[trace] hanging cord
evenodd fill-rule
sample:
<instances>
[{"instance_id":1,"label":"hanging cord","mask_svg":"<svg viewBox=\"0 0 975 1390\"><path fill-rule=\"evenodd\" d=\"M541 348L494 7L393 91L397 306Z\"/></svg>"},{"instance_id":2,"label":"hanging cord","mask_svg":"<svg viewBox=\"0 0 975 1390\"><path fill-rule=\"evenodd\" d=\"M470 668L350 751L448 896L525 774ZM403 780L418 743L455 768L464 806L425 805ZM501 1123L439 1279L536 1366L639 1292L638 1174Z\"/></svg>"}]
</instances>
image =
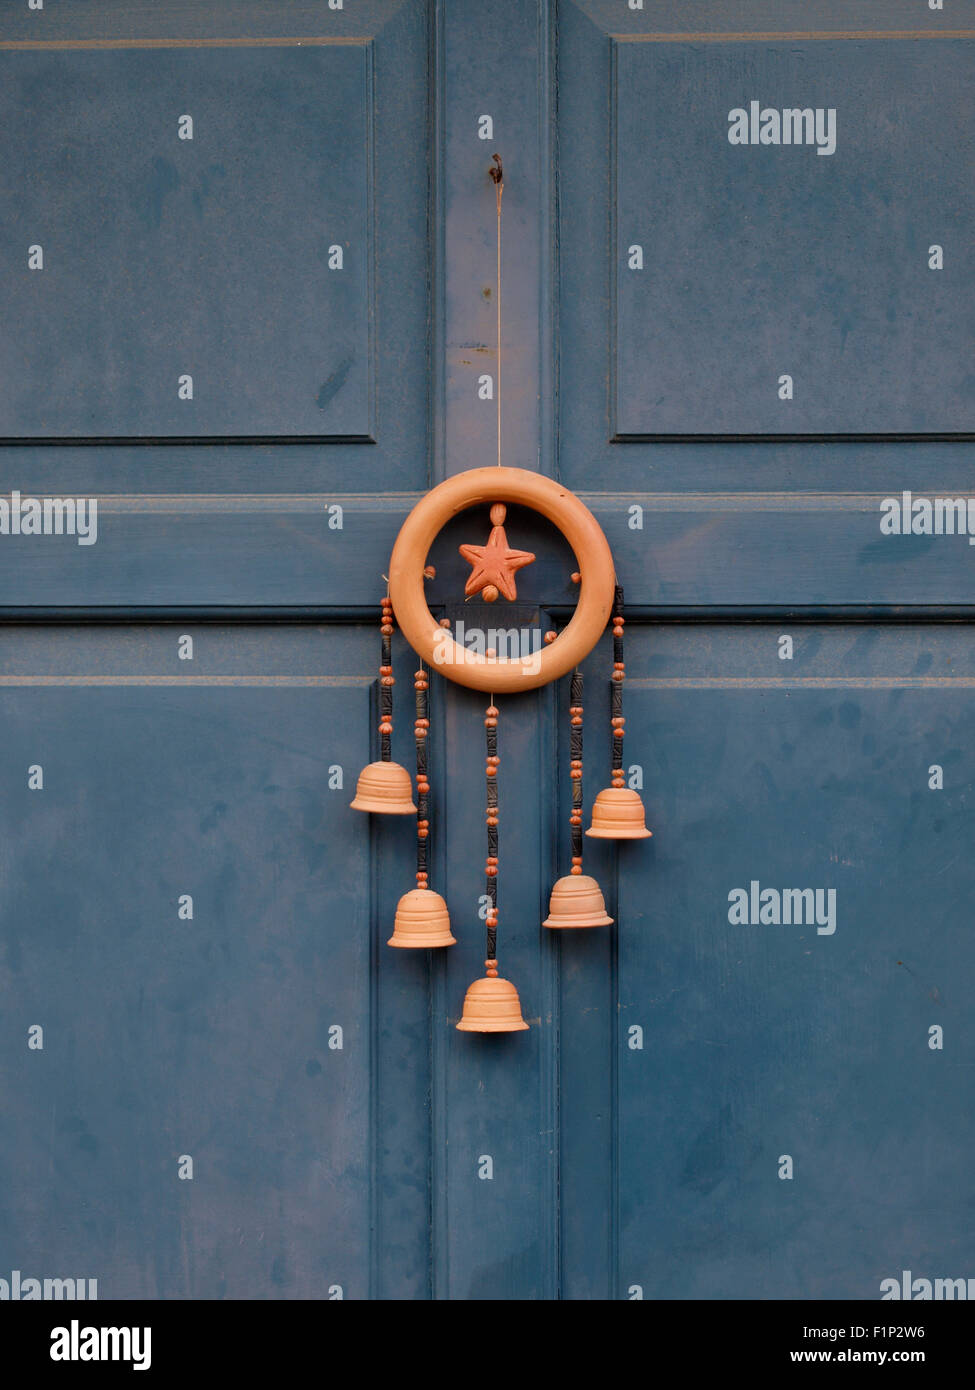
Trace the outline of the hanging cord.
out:
<instances>
[{"instance_id":1,"label":"hanging cord","mask_svg":"<svg viewBox=\"0 0 975 1390\"><path fill-rule=\"evenodd\" d=\"M624 784L622 746L624 736L623 699L623 683L625 679L625 668L623 638L624 628L623 605L623 589L618 584L615 588L613 615L614 658L611 689L612 729L612 787L622 788Z\"/></svg>"},{"instance_id":2,"label":"hanging cord","mask_svg":"<svg viewBox=\"0 0 975 1390\"><path fill-rule=\"evenodd\" d=\"M381 738L381 760L387 762L391 760L391 737L393 729L392 718L393 699L392 688L394 684L391 649L391 639L393 632L393 613L391 601L387 595L382 601L381 634L382 639L380 675L381 679L381 717L379 727Z\"/></svg>"},{"instance_id":3,"label":"hanging cord","mask_svg":"<svg viewBox=\"0 0 975 1390\"><path fill-rule=\"evenodd\" d=\"M502 208L503 180L503 171L500 156L496 153L491 157L495 165L489 171L496 188L497 226L496 296L497 340L496 360L497 438L497 466L501 467L502 457L501 423L502 419L501 400L502 350L501 273Z\"/></svg>"},{"instance_id":4,"label":"hanging cord","mask_svg":"<svg viewBox=\"0 0 975 1390\"><path fill-rule=\"evenodd\" d=\"M570 817L572 862L571 873L576 876L582 874L583 772L583 675L577 666L572 675L570 687L570 774L572 781L572 808Z\"/></svg>"},{"instance_id":5,"label":"hanging cord","mask_svg":"<svg viewBox=\"0 0 975 1390\"><path fill-rule=\"evenodd\" d=\"M498 852L498 804L497 771L500 761L497 753L498 741L498 708L493 704L493 694L485 715L486 767L486 815L487 833L486 894L489 900L488 912L486 917L487 935L486 967L488 976L497 976L496 949L496 934L498 922L497 899Z\"/></svg>"},{"instance_id":6,"label":"hanging cord","mask_svg":"<svg viewBox=\"0 0 975 1390\"><path fill-rule=\"evenodd\" d=\"M428 798L430 786L427 776L427 739L429 728L428 705L428 694L429 682L427 673L421 664L414 677L416 715L414 727L416 754L417 810L417 863L416 882L419 889L428 889L428 847L429 827Z\"/></svg>"}]
</instances>

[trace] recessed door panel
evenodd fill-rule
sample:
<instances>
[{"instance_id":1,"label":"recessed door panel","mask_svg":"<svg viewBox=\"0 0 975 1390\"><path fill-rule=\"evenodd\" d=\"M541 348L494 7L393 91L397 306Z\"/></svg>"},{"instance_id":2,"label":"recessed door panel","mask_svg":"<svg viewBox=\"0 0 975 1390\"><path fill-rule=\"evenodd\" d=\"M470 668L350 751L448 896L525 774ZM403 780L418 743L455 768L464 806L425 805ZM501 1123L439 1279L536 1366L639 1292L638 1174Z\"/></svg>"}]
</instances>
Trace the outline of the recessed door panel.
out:
<instances>
[{"instance_id":1,"label":"recessed door panel","mask_svg":"<svg viewBox=\"0 0 975 1390\"><path fill-rule=\"evenodd\" d=\"M402 962L390 997L378 982L374 940L393 912L370 867L381 846L367 816L349 809L359 768L370 756L371 633L358 629L182 626L15 629L4 637L0 693L5 738L0 756L0 834L4 847L0 980L7 1119L0 1139L7 1182L0 1205L0 1241L24 1276L97 1278L99 1298L365 1298L373 1288L369 1231L383 1197L373 1197L370 1097L384 1054L377 1013L394 1032L426 1020L423 991L403 988ZM383 1285L406 1298L426 1289L424 1176L426 1164L423 1067L415 1054L384 1114L403 1109L400 1135L384 1155L385 1230L400 1252Z\"/></svg>"},{"instance_id":2,"label":"recessed door panel","mask_svg":"<svg viewBox=\"0 0 975 1390\"><path fill-rule=\"evenodd\" d=\"M0 200L6 209L2 256L6 309L0 337L0 433L9 436L367 436L372 432L371 293L371 53L369 44L281 41L238 46L27 49L0 52Z\"/></svg>"},{"instance_id":3,"label":"recessed door panel","mask_svg":"<svg viewBox=\"0 0 975 1390\"><path fill-rule=\"evenodd\" d=\"M628 763L641 765L655 836L650 850L619 855L620 1292L639 1284L645 1298L880 1298L882 1280L908 1269L927 1278L965 1276L975 1250L954 1196L963 1191L975 1131L963 1075L975 1062L966 1004L975 982L968 924L975 883L971 868L970 748L975 731L975 648L965 628L791 627L787 625L629 631L633 679L627 686Z\"/></svg>"},{"instance_id":4,"label":"recessed door panel","mask_svg":"<svg viewBox=\"0 0 975 1390\"><path fill-rule=\"evenodd\" d=\"M617 295L615 331L616 431L621 435L686 434L891 434L971 431L975 425L975 385L969 351L975 324L969 233L975 213L970 171L975 153L975 126L965 94L975 57L975 40L932 39L922 42L879 36L872 39L684 42L634 41L615 44Z\"/></svg>"}]
</instances>

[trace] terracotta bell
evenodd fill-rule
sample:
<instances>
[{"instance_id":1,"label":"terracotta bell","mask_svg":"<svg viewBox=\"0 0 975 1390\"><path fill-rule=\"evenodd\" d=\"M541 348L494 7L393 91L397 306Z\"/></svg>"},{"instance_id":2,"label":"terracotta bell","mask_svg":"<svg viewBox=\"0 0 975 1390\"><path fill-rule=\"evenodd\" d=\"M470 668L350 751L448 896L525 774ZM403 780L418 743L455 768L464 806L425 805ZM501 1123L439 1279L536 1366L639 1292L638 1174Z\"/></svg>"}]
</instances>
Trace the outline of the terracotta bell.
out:
<instances>
[{"instance_id":1,"label":"terracotta bell","mask_svg":"<svg viewBox=\"0 0 975 1390\"><path fill-rule=\"evenodd\" d=\"M429 889L416 888L402 895L396 909L393 934L387 944L392 947L409 948L423 948L447 946L456 943L451 931L447 905L439 894Z\"/></svg>"},{"instance_id":2,"label":"terracotta bell","mask_svg":"<svg viewBox=\"0 0 975 1390\"><path fill-rule=\"evenodd\" d=\"M642 801L635 790L614 786L599 792L593 805L591 826L585 833L591 837L619 840L648 838L653 834L645 826L645 812Z\"/></svg>"},{"instance_id":3,"label":"terracotta bell","mask_svg":"<svg viewBox=\"0 0 975 1390\"><path fill-rule=\"evenodd\" d=\"M510 981L494 976L489 976L476 980L467 990L461 1019L456 1026L458 1030L477 1032L506 1032L527 1030L529 1026L522 1017L520 1001L516 988Z\"/></svg>"},{"instance_id":4,"label":"terracotta bell","mask_svg":"<svg viewBox=\"0 0 975 1390\"><path fill-rule=\"evenodd\" d=\"M389 761L380 761L368 764L358 776L356 795L350 807L362 811L387 814L417 814L417 809L412 798L412 784L409 772L402 765Z\"/></svg>"},{"instance_id":5,"label":"terracotta bell","mask_svg":"<svg viewBox=\"0 0 975 1390\"><path fill-rule=\"evenodd\" d=\"M542 925L549 928L585 928L611 925L613 920L606 912L603 894L594 878L584 875L570 875L560 878L554 885L550 901L549 915Z\"/></svg>"}]
</instances>

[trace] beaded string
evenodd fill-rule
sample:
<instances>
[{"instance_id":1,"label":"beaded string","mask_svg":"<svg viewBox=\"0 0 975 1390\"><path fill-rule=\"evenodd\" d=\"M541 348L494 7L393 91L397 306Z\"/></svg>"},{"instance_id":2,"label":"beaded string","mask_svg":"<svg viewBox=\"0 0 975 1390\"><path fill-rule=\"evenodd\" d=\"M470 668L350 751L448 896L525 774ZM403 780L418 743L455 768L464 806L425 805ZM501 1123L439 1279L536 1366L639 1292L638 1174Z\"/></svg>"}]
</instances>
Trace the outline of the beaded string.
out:
<instances>
[{"instance_id":1,"label":"beaded string","mask_svg":"<svg viewBox=\"0 0 975 1390\"><path fill-rule=\"evenodd\" d=\"M394 684L391 649L391 639L393 632L393 612L391 599L387 596L382 599L381 632L382 644L380 674L381 680L381 717L379 727L381 738L381 760L387 762L391 760L391 737L393 729L392 716L393 701L392 688Z\"/></svg>"},{"instance_id":2,"label":"beaded string","mask_svg":"<svg viewBox=\"0 0 975 1390\"><path fill-rule=\"evenodd\" d=\"M429 784L427 777L427 737L429 728L428 705L428 694L429 682L427 673L421 664L414 677L416 716L414 729L416 753L417 807L417 863L416 882L419 889L428 889L427 844L429 833L428 804Z\"/></svg>"},{"instance_id":3,"label":"beaded string","mask_svg":"<svg viewBox=\"0 0 975 1390\"><path fill-rule=\"evenodd\" d=\"M570 818L572 863L571 874L578 875L582 874L583 772L583 676L577 667L572 674L570 688L570 774L572 781L572 806Z\"/></svg>"},{"instance_id":4,"label":"beaded string","mask_svg":"<svg viewBox=\"0 0 975 1390\"><path fill-rule=\"evenodd\" d=\"M625 679L625 669L623 639L624 626L623 609L623 589L618 584L615 588L613 615L613 625L614 657L611 692L612 726L613 731L612 746L612 787L624 788L622 745L625 721L622 714L623 702L623 683Z\"/></svg>"},{"instance_id":5,"label":"beaded string","mask_svg":"<svg viewBox=\"0 0 975 1390\"><path fill-rule=\"evenodd\" d=\"M486 889L489 905L486 919L487 933L487 959L485 963L488 976L496 977L498 973L496 955L496 934L498 922L497 900L498 850L498 809L497 769L500 761L497 753L498 741L498 709L493 701L487 707L485 717L486 759L486 818L487 832Z\"/></svg>"}]
</instances>

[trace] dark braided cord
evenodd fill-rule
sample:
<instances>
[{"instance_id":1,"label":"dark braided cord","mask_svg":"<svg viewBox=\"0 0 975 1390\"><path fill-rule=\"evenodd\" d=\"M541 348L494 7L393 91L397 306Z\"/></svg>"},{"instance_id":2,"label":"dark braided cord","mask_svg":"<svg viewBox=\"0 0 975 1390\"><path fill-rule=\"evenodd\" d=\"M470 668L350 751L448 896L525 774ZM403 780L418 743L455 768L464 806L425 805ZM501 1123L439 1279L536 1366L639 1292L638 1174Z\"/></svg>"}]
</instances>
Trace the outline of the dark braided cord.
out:
<instances>
[{"instance_id":1,"label":"dark braided cord","mask_svg":"<svg viewBox=\"0 0 975 1390\"><path fill-rule=\"evenodd\" d=\"M393 630L393 614L391 600L387 597L382 600L380 689L381 693L381 716L379 729L381 737L381 761L391 761L391 745L393 696L392 689L394 682L392 667L391 642Z\"/></svg>"},{"instance_id":2,"label":"dark braided cord","mask_svg":"<svg viewBox=\"0 0 975 1390\"><path fill-rule=\"evenodd\" d=\"M486 894L489 903L487 917L487 958L488 962L496 960L498 851L498 802L497 769L499 763L498 752L498 709L491 703L485 714L486 772L487 859L486 864Z\"/></svg>"},{"instance_id":3,"label":"dark braided cord","mask_svg":"<svg viewBox=\"0 0 975 1390\"><path fill-rule=\"evenodd\" d=\"M429 784L427 773L427 741L429 728L428 705L428 676L422 666L415 672L415 735L417 790L417 887L428 888Z\"/></svg>"},{"instance_id":4,"label":"dark braided cord","mask_svg":"<svg viewBox=\"0 0 975 1390\"><path fill-rule=\"evenodd\" d=\"M572 797L570 821L571 839L571 851L573 866L581 871L582 845L583 784L582 779L583 757L583 679L581 671L577 668L572 675L570 685L570 764Z\"/></svg>"},{"instance_id":5,"label":"dark braided cord","mask_svg":"<svg viewBox=\"0 0 975 1390\"><path fill-rule=\"evenodd\" d=\"M623 685L625 677L623 634L624 627L622 586L617 585L615 589L613 613L613 641L614 657L611 694L612 757L613 786L623 786L623 742L625 721L623 717Z\"/></svg>"}]
</instances>

